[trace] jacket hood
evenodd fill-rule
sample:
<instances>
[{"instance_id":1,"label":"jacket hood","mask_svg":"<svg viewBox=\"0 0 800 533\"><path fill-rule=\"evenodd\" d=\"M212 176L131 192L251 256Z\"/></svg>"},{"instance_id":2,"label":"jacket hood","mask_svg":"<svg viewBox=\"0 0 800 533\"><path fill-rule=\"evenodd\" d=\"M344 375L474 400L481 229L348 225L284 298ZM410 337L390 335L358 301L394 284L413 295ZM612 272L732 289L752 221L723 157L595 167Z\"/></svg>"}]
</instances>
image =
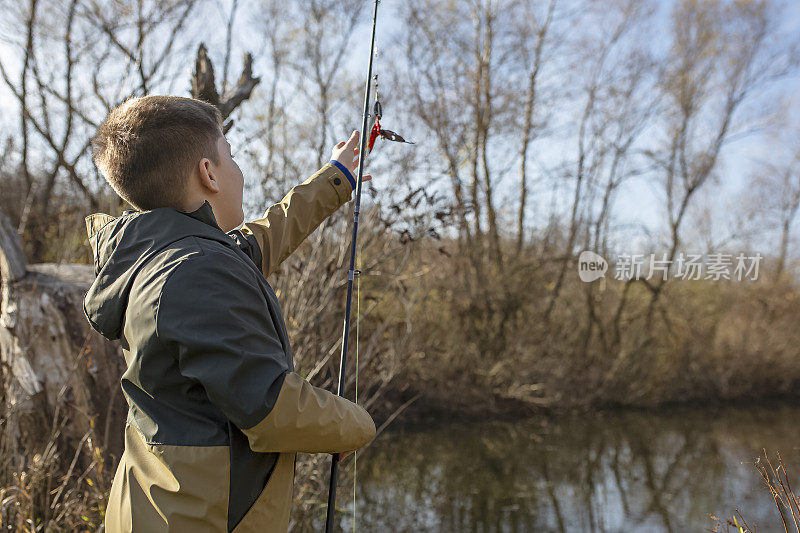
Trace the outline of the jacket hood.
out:
<instances>
[{"instance_id":1,"label":"jacket hood","mask_svg":"<svg viewBox=\"0 0 800 533\"><path fill-rule=\"evenodd\" d=\"M218 226L210 204L207 200L200 208L189 213L166 207L145 211L126 210L119 218L98 212L85 218L89 240L93 252L96 278L84 297L84 312L91 326L109 340L119 340L132 284L138 272L153 256L171 244L189 236L197 236L214 240L230 245L234 245L234 240Z\"/></svg>"}]
</instances>

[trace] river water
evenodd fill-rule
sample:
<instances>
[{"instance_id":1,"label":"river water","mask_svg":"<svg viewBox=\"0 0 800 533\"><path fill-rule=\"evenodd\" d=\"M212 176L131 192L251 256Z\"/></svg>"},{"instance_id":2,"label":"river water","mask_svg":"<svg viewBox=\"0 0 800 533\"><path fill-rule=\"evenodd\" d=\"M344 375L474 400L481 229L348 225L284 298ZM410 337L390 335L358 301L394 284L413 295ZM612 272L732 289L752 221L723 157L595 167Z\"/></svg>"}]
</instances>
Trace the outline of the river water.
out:
<instances>
[{"instance_id":1,"label":"river water","mask_svg":"<svg viewBox=\"0 0 800 533\"><path fill-rule=\"evenodd\" d=\"M531 532L565 531L594 532L675 532L711 530L715 523L708 514L729 518L737 507L749 524L764 532L783 531L777 510L753 463L765 447L773 459L776 451L780 452L795 488L800 486L800 406L773 404L750 408L682 408L610 411L510 422L443 422L425 427L395 426L383 433L357 457L356 531ZM352 512L341 521L346 531L352 529ZM342 483L340 491L353 491Z\"/></svg>"}]
</instances>

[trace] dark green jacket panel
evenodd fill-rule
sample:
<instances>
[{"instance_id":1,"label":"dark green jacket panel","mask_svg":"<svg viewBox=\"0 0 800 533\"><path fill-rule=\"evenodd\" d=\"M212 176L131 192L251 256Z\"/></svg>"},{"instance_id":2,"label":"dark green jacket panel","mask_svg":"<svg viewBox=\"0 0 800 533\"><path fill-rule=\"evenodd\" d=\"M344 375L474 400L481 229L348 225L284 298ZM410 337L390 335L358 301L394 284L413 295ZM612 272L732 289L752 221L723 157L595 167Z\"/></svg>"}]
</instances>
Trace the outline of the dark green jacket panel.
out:
<instances>
[{"instance_id":1,"label":"dark green jacket panel","mask_svg":"<svg viewBox=\"0 0 800 533\"><path fill-rule=\"evenodd\" d=\"M242 262L228 257L229 252L212 249L212 243L204 252L182 262L171 274L162 291L156 319L156 337L159 343L175 347L181 375L201 385L209 400L240 428L251 427L264 418L272 408L280 390L284 374L292 369L290 351L279 307L262 275Z\"/></svg>"},{"instance_id":2,"label":"dark green jacket panel","mask_svg":"<svg viewBox=\"0 0 800 533\"><path fill-rule=\"evenodd\" d=\"M181 374L176 347L160 342L156 335L156 320L159 302L166 282L177 268L184 262L203 253L198 238L191 236L171 244L150 260L140 271L132 284L121 340L126 358L127 368L121 379L122 388L129 401L130 408L128 422L138 429L150 442L174 445L223 445L228 443L227 421L223 414L208 398L201 384L188 379ZM205 312L199 307L196 312ZM203 290L197 287L191 291Z\"/></svg>"},{"instance_id":3,"label":"dark green jacket panel","mask_svg":"<svg viewBox=\"0 0 800 533\"><path fill-rule=\"evenodd\" d=\"M239 230L233 230L227 234L232 238L239 248L255 265L260 273L262 269L262 251L254 234L246 234Z\"/></svg>"},{"instance_id":4,"label":"dark green jacket panel","mask_svg":"<svg viewBox=\"0 0 800 533\"><path fill-rule=\"evenodd\" d=\"M110 340L120 339L133 283L142 268L160 252L172 244L189 237L202 237L239 249L235 242L217 226L210 204L206 202L194 212L186 213L169 208L160 208L145 212L128 211L122 216L113 218L89 239L94 252L96 278L83 300L85 314L93 328Z\"/></svg>"}]
</instances>

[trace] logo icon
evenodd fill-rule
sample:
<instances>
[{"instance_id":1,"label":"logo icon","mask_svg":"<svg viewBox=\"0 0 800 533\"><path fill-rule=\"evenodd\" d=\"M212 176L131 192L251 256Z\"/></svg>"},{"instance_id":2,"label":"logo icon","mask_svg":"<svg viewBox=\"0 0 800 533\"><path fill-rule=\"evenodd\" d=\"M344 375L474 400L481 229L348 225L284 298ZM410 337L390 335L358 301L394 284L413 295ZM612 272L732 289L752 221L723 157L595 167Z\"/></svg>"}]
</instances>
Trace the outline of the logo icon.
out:
<instances>
[{"instance_id":1,"label":"logo icon","mask_svg":"<svg viewBox=\"0 0 800 533\"><path fill-rule=\"evenodd\" d=\"M604 277L608 269L608 263L603 257L591 251L582 251L578 260L578 269L580 279L584 282L591 282Z\"/></svg>"}]
</instances>

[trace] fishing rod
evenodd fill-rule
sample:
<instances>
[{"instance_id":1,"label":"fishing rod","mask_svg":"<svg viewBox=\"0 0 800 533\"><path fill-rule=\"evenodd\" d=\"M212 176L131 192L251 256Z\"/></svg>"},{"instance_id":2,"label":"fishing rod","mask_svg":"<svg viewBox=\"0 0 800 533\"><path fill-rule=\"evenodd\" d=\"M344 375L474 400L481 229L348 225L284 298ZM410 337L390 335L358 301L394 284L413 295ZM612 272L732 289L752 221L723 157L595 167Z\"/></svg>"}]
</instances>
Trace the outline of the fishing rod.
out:
<instances>
[{"instance_id":1,"label":"fishing rod","mask_svg":"<svg viewBox=\"0 0 800 533\"><path fill-rule=\"evenodd\" d=\"M360 137L359 150L360 155L358 169L353 228L350 251L350 257L343 338L340 360L339 379L337 391L337 395L341 396L345 388L346 376L346 364L348 341L350 327L353 284L355 269L357 239L363 172L366 157L367 137L369 114L370 92L376 31L376 23L379 0L375 0L372 21L372 30L368 70L365 88L363 120ZM332 455L325 533L332 533L335 513L335 504L338 470L340 454L336 453Z\"/></svg>"}]
</instances>

